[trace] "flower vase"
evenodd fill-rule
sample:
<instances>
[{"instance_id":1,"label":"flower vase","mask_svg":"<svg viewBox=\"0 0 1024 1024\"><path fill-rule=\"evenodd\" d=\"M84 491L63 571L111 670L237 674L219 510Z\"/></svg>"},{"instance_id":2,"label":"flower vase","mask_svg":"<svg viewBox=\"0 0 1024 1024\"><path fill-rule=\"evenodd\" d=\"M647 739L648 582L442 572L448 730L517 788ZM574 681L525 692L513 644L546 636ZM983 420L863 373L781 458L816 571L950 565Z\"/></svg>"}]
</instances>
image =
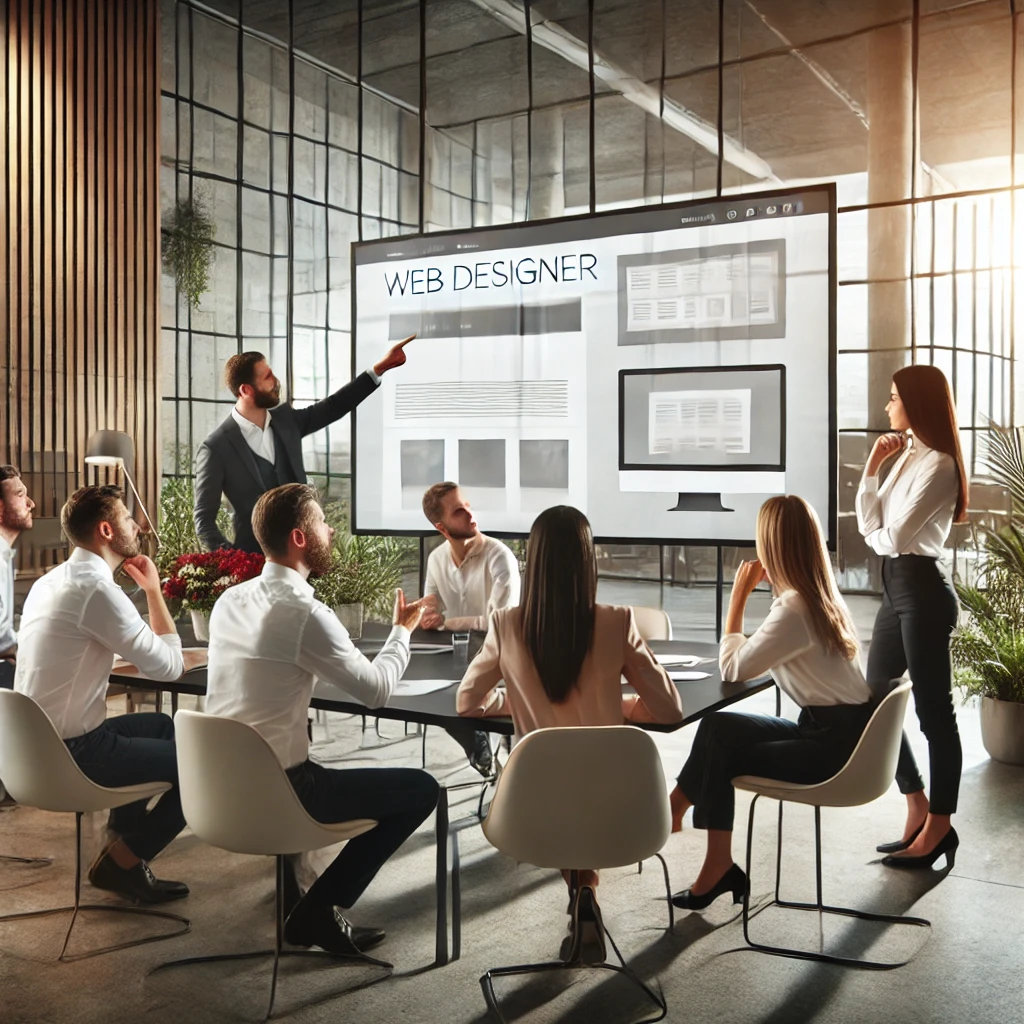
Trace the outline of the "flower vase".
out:
<instances>
[{"instance_id":1,"label":"flower vase","mask_svg":"<svg viewBox=\"0 0 1024 1024\"><path fill-rule=\"evenodd\" d=\"M193 609L190 613L192 622L194 638L198 641L209 642L209 627L210 617L208 613L197 612Z\"/></svg>"},{"instance_id":2,"label":"flower vase","mask_svg":"<svg viewBox=\"0 0 1024 1024\"><path fill-rule=\"evenodd\" d=\"M335 606L334 611L338 619L346 629L351 639L361 639L363 620L363 603L349 603Z\"/></svg>"}]
</instances>

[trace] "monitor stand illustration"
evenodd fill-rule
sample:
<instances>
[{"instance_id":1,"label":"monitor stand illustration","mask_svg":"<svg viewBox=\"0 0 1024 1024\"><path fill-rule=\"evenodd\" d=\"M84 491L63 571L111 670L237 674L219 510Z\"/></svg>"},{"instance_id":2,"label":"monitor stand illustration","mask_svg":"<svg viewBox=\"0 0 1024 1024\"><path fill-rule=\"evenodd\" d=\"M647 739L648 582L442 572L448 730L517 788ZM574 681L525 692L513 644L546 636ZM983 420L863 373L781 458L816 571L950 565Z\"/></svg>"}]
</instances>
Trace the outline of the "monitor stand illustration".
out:
<instances>
[{"instance_id":1,"label":"monitor stand illustration","mask_svg":"<svg viewBox=\"0 0 1024 1024\"><path fill-rule=\"evenodd\" d=\"M773 365L631 369L619 370L619 486L621 492L677 493L676 503L666 510L684 512L732 512L722 501L722 494L777 494L785 492L785 366Z\"/></svg>"}]
</instances>

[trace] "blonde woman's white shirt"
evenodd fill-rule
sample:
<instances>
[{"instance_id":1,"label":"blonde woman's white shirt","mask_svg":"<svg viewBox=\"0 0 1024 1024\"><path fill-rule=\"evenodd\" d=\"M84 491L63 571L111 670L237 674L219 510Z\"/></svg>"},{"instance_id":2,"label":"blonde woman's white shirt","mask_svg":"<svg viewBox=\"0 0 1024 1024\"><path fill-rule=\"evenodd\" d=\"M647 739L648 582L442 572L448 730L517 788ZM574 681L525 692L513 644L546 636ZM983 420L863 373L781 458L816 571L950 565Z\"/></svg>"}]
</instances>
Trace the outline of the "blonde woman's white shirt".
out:
<instances>
[{"instance_id":1,"label":"blonde woman's white shirt","mask_svg":"<svg viewBox=\"0 0 1024 1024\"><path fill-rule=\"evenodd\" d=\"M748 637L741 633L725 634L720 643L720 668L723 681L746 681L770 673L782 690L800 707L864 704L873 697L856 656L851 661L836 653L830 653L818 637L803 598L794 589L782 593L774 601L767 617L755 633Z\"/></svg>"},{"instance_id":2,"label":"blonde woman's white shirt","mask_svg":"<svg viewBox=\"0 0 1024 1024\"><path fill-rule=\"evenodd\" d=\"M952 456L927 447L919 440L910 435L907 447L883 483L879 485L877 474L868 477L865 469L856 497L858 527L866 542L876 554L894 557L911 554L941 559L946 553L944 546L952 526L958 491L958 473L956 463Z\"/></svg>"}]
</instances>

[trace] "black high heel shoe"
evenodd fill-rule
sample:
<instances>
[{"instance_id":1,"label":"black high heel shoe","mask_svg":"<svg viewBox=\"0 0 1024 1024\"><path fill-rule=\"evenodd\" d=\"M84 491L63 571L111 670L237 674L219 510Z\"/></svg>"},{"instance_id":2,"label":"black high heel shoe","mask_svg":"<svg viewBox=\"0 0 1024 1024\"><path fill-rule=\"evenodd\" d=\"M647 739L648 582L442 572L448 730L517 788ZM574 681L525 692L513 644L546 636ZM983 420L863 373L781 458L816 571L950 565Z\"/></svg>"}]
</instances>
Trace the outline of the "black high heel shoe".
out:
<instances>
[{"instance_id":1,"label":"black high heel shoe","mask_svg":"<svg viewBox=\"0 0 1024 1024\"><path fill-rule=\"evenodd\" d=\"M906 849L914 842L920 833L923 827L923 822L907 839L886 843L880 844L876 846L876 851L885 854L897 853Z\"/></svg>"},{"instance_id":2,"label":"black high heel shoe","mask_svg":"<svg viewBox=\"0 0 1024 1024\"><path fill-rule=\"evenodd\" d=\"M955 863L956 851L959 845L959 838L954 828L951 827L944 837L936 845L930 853L919 856L902 856L894 855L886 856L882 861L882 865L904 869L920 869L931 868L939 857L945 855L947 868L952 868Z\"/></svg>"},{"instance_id":3,"label":"black high heel shoe","mask_svg":"<svg viewBox=\"0 0 1024 1024\"><path fill-rule=\"evenodd\" d=\"M690 888L672 896L672 903L677 908L687 910L703 910L722 894L731 891L733 896L733 902L739 904L747 899L749 892L749 881L744 871L734 863L722 877L717 884L705 893L695 895Z\"/></svg>"}]
</instances>

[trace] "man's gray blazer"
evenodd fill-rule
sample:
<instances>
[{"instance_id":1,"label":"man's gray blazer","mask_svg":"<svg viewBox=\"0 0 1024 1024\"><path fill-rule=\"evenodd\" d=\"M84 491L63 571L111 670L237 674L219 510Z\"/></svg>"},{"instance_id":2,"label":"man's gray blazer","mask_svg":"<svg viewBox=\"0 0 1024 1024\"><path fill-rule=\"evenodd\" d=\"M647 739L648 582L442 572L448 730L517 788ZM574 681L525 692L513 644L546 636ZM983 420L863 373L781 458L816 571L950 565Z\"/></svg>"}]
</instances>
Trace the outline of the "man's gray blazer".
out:
<instances>
[{"instance_id":1,"label":"man's gray blazer","mask_svg":"<svg viewBox=\"0 0 1024 1024\"><path fill-rule=\"evenodd\" d=\"M261 550L252 530L251 517L254 506L265 488L253 454L236 422L230 414L206 439L197 451L196 462L194 521L199 540L207 550L228 546L256 552ZM365 372L326 399L300 410L284 402L272 410L272 430L290 482L307 483L300 439L330 425L349 413L379 386L370 375ZM223 494L232 506L235 540L230 543L217 527L216 518Z\"/></svg>"}]
</instances>

